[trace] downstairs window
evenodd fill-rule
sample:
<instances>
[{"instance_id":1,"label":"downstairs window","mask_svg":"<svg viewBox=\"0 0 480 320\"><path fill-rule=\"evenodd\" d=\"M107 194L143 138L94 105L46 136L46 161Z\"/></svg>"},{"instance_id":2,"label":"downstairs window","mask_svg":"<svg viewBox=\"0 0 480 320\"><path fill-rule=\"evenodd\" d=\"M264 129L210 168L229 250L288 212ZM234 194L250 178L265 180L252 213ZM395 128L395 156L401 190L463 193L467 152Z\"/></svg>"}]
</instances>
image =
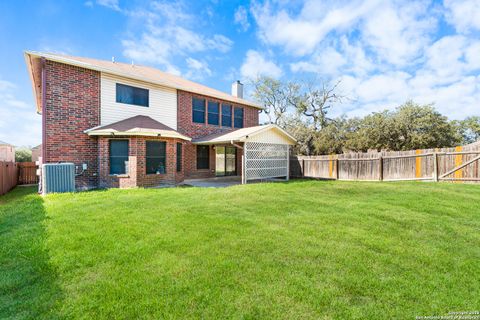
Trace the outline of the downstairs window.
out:
<instances>
[{"instance_id":1,"label":"downstairs window","mask_svg":"<svg viewBox=\"0 0 480 320\"><path fill-rule=\"evenodd\" d=\"M146 141L146 174L166 174L166 142L162 141Z\"/></svg>"},{"instance_id":2,"label":"downstairs window","mask_svg":"<svg viewBox=\"0 0 480 320\"><path fill-rule=\"evenodd\" d=\"M128 166L129 144L129 140L109 140L109 158L110 174L115 175L126 174L128 171Z\"/></svg>"}]
</instances>

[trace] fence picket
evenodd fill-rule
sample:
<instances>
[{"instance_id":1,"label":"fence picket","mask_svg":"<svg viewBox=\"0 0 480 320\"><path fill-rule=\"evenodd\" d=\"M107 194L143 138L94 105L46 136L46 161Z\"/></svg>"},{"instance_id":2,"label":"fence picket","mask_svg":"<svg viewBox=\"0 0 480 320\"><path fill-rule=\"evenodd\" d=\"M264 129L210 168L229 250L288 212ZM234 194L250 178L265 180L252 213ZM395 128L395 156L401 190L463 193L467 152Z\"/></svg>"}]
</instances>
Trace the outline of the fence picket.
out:
<instances>
[{"instance_id":1,"label":"fence picket","mask_svg":"<svg viewBox=\"0 0 480 320\"><path fill-rule=\"evenodd\" d=\"M36 173L37 166L36 166L35 162L20 162L22 163L17 163L19 171L18 180L18 184L37 184L38 182L38 177Z\"/></svg>"},{"instance_id":2,"label":"fence picket","mask_svg":"<svg viewBox=\"0 0 480 320\"><path fill-rule=\"evenodd\" d=\"M355 180L382 180L387 181L410 180L435 180L439 179L449 181L480 181L480 166L478 157L480 153L480 141L473 144L461 147L426 149L403 151L389 151L358 153L350 153L320 156L295 156L291 158L290 173L292 177L310 177L324 179ZM336 171L332 175L332 169Z\"/></svg>"},{"instance_id":3,"label":"fence picket","mask_svg":"<svg viewBox=\"0 0 480 320\"><path fill-rule=\"evenodd\" d=\"M10 162L2 162L4 161L0 162L0 195L4 195L5 194L17 185L17 181L18 169L16 163Z\"/></svg>"}]
</instances>

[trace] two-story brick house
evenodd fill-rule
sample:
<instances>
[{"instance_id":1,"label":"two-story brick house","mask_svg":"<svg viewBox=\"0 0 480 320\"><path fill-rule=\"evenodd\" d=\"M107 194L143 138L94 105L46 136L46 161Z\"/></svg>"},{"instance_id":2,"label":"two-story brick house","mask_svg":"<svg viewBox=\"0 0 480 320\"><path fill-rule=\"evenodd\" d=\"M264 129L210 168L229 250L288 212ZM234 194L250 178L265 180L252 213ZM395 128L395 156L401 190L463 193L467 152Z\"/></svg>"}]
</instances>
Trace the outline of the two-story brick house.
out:
<instances>
[{"instance_id":1,"label":"two-story brick house","mask_svg":"<svg viewBox=\"0 0 480 320\"><path fill-rule=\"evenodd\" d=\"M243 181L275 177L288 177L288 146L296 141L279 127L272 125L259 126L259 114L261 107L244 99L240 82L233 83L231 95L149 67L85 58L35 52L26 52L25 57L32 84L38 112L42 115L42 163L71 162L76 164L76 188L153 186L165 183L178 183L186 179L234 175L242 175Z\"/></svg>"}]
</instances>

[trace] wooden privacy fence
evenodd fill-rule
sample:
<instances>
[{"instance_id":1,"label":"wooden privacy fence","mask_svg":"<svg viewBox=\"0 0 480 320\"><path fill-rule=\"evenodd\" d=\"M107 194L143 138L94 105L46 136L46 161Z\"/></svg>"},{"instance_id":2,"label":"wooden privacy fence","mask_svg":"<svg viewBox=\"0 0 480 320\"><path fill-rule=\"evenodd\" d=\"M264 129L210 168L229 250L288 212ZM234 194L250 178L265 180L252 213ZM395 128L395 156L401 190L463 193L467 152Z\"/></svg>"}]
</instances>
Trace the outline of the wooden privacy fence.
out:
<instances>
[{"instance_id":1,"label":"wooden privacy fence","mask_svg":"<svg viewBox=\"0 0 480 320\"><path fill-rule=\"evenodd\" d=\"M321 156L296 156L290 158L290 173L292 177L308 177L326 179L353 180L388 181L413 180L450 181L467 181L480 182L480 142L469 145L452 148L423 149L407 151L390 151L359 153L351 153Z\"/></svg>"},{"instance_id":2,"label":"wooden privacy fence","mask_svg":"<svg viewBox=\"0 0 480 320\"><path fill-rule=\"evenodd\" d=\"M38 182L38 177L36 173L37 167L35 163L36 162L19 162L21 163L17 163L19 172L18 173L18 184L37 184Z\"/></svg>"},{"instance_id":3,"label":"wooden privacy fence","mask_svg":"<svg viewBox=\"0 0 480 320\"><path fill-rule=\"evenodd\" d=\"M9 191L14 187L17 185L18 177L18 168L16 163L12 162L6 162L0 161L0 195L3 195Z\"/></svg>"}]
</instances>

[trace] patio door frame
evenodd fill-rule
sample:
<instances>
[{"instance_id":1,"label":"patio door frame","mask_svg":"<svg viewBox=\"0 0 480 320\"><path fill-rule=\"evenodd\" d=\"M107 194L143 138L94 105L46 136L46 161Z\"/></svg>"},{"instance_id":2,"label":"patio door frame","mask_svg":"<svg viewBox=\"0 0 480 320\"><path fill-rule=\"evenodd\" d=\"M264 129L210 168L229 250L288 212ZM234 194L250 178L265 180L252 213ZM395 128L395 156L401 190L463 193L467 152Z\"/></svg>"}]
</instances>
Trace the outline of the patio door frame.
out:
<instances>
[{"instance_id":1,"label":"patio door frame","mask_svg":"<svg viewBox=\"0 0 480 320\"><path fill-rule=\"evenodd\" d=\"M236 176L237 174L237 160L238 162L237 155L237 148L233 146L227 145L221 145L215 147L215 176L219 177L230 176ZM218 174L217 169L217 164L218 158L217 156L218 148L223 148L223 163L224 169L223 174ZM227 171L227 149L232 149L234 150L233 155L234 153L234 170L232 171Z\"/></svg>"}]
</instances>

